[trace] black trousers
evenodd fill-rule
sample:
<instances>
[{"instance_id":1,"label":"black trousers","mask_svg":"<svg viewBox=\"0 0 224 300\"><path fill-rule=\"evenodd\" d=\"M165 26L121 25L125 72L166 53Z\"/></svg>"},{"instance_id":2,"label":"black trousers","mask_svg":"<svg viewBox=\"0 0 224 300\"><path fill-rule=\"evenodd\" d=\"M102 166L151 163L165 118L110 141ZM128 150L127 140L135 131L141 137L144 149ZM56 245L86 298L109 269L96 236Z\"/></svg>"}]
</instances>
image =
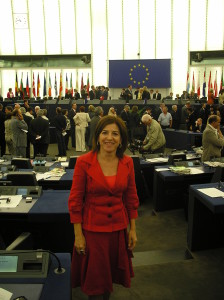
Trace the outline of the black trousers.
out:
<instances>
[{"instance_id":1,"label":"black trousers","mask_svg":"<svg viewBox=\"0 0 224 300\"><path fill-rule=\"evenodd\" d=\"M62 132L56 129L56 136L58 147L58 153L59 151L58 155L61 156L66 156L66 149L64 137L62 134Z\"/></svg>"}]
</instances>

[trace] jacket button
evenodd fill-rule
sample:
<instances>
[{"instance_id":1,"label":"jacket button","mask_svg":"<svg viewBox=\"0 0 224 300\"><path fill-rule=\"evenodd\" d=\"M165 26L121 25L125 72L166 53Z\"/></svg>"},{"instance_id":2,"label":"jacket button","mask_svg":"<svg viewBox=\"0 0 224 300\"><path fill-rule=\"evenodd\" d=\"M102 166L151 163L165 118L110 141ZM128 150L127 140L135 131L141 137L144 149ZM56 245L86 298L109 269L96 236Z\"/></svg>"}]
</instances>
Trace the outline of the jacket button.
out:
<instances>
[{"instance_id":1,"label":"jacket button","mask_svg":"<svg viewBox=\"0 0 224 300\"><path fill-rule=\"evenodd\" d=\"M113 216L110 214L108 214L108 218L111 218Z\"/></svg>"},{"instance_id":2,"label":"jacket button","mask_svg":"<svg viewBox=\"0 0 224 300\"><path fill-rule=\"evenodd\" d=\"M112 203L108 203L108 207L111 207L112 205Z\"/></svg>"},{"instance_id":3,"label":"jacket button","mask_svg":"<svg viewBox=\"0 0 224 300\"><path fill-rule=\"evenodd\" d=\"M110 198L112 196L114 195L111 193L109 193Z\"/></svg>"}]
</instances>

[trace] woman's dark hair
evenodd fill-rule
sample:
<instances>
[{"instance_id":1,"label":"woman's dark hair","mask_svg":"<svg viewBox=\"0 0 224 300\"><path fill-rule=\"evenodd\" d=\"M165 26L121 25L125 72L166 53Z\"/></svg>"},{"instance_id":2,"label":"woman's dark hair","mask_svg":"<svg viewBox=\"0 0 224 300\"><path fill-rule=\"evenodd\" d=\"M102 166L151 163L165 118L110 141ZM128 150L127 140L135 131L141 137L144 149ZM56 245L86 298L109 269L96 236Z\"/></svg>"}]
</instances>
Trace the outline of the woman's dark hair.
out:
<instances>
[{"instance_id":1,"label":"woman's dark hair","mask_svg":"<svg viewBox=\"0 0 224 300\"><path fill-rule=\"evenodd\" d=\"M116 124L118 127L120 132L122 143L120 144L122 145L117 148L117 152L116 153L117 157L122 158L125 151L127 147L128 141L127 129L125 124L121 118L107 115L107 116L102 117L97 125L93 138L93 148L92 148L94 152L98 152L100 150L100 146L98 143L99 136L100 134L106 126L112 124Z\"/></svg>"},{"instance_id":2,"label":"woman's dark hair","mask_svg":"<svg viewBox=\"0 0 224 300\"><path fill-rule=\"evenodd\" d=\"M81 106L79 110L81 112L85 112L85 107L83 106Z\"/></svg>"}]
</instances>

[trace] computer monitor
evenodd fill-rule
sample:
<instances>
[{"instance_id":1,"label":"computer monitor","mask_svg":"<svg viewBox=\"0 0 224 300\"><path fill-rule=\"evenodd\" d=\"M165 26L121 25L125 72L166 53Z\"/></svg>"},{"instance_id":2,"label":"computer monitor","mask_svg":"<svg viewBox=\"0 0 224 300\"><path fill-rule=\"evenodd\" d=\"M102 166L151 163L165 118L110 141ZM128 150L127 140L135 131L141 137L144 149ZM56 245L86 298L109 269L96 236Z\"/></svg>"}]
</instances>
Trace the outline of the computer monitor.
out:
<instances>
[{"instance_id":1,"label":"computer monitor","mask_svg":"<svg viewBox=\"0 0 224 300\"><path fill-rule=\"evenodd\" d=\"M7 175L7 180L12 182L12 185L17 186L25 186L23 185L30 186L38 186L38 184L35 173L33 172L9 172Z\"/></svg>"},{"instance_id":2,"label":"computer monitor","mask_svg":"<svg viewBox=\"0 0 224 300\"><path fill-rule=\"evenodd\" d=\"M13 165L17 167L17 168L24 169L31 169L33 168L31 163L30 159L26 158L13 158L11 161L11 165Z\"/></svg>"}]
</instances>

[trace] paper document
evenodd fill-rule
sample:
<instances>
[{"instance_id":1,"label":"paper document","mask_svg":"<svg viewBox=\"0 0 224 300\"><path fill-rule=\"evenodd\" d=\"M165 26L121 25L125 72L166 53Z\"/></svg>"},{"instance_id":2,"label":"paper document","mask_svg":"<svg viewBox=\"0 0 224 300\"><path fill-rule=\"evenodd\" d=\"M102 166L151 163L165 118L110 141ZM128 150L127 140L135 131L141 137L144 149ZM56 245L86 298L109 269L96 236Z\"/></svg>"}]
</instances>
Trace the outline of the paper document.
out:
<instances>
[{"instance_id":1,"label":"paper document","mask_svg":"<svg viewBox=\"0 0 224 300\"><path fill-rule=\"evenodd\" d=\"M220 190L216 188L202 188L204 189L199 189L197 190L205 194L210 197L224 197L224 192L223 192Z\"/></svg>"},{"instance_id":2,"label":"paper document","mask_svg":"<svg viewBox=\"0 0 224 300\"><path fill-rule=\"evenodd\" d=\"M13 294L10 292L2 288L0 288L0 299L9 300L10 300Z\"/></svg>"},{"instance_id":3,"label":"paper document","mask_svg":"<svg viewBox=\"0 0 224 300\"><path fill-rule=\"evenodd\" d=\"M14 208L19 205L19 204L22 199L22 195L1 195L0 198L0 208Z\"/></svg>"},{"instance_id":4,"label":"paper document","mask_svg":"<svg viewBox=\"0 0 224 300\"><path fill-rule=\"evenodd\" d=\"M38 136L34 139L38 140L41 139L41 136Z\"/></svg>"},{"instance_id":5,"label":"paper document","mask_svg":"<svg viewBox=\"0 0 224 300\"><path fill-rule=\"evenodd\" d=\"M28 130L22 129L21 129L23 132L28 133Z\"/></svg>"},{"instance_id":6,"label":"paper document","mask_svg":"<svg viewBox=\"0 0 224 300\"><path fill-rule=\"evenodd\" d=\"M61 162L61 166L64 167L68 167L69 163L70 162Z\"/></svg>"},{"instance_id":7,"label":"paper document","mask_svg":"<svg viewBox=\"0 0 224 300\"><path fill-rule=\"evenodd\" d=\"M160 158L156 158L146 159L147 162L168 162L168 158L166 158L158 157Z\"/></svg>"},{"instance_id":8,"label":"paper document","mask_svg":"<svg viewBox=\"0 0 224 300\"><path fill-rule=\"evenodd\" d=\"M155 169L155 171L160 172L165 171L169 171L169 168L158 168L160 169Z\"/></svg>"},{"instance_id":9,"label":"paper document","mask_svg":"<svg viewBox=\"0 0 224 300\"><path fill-rule=\"evenodd\" d=\"M190 174L202 174L205 172L203 170L196 168L192 168L194 167L188 169L190 169Z\"/></svg>"}]
</instances>

